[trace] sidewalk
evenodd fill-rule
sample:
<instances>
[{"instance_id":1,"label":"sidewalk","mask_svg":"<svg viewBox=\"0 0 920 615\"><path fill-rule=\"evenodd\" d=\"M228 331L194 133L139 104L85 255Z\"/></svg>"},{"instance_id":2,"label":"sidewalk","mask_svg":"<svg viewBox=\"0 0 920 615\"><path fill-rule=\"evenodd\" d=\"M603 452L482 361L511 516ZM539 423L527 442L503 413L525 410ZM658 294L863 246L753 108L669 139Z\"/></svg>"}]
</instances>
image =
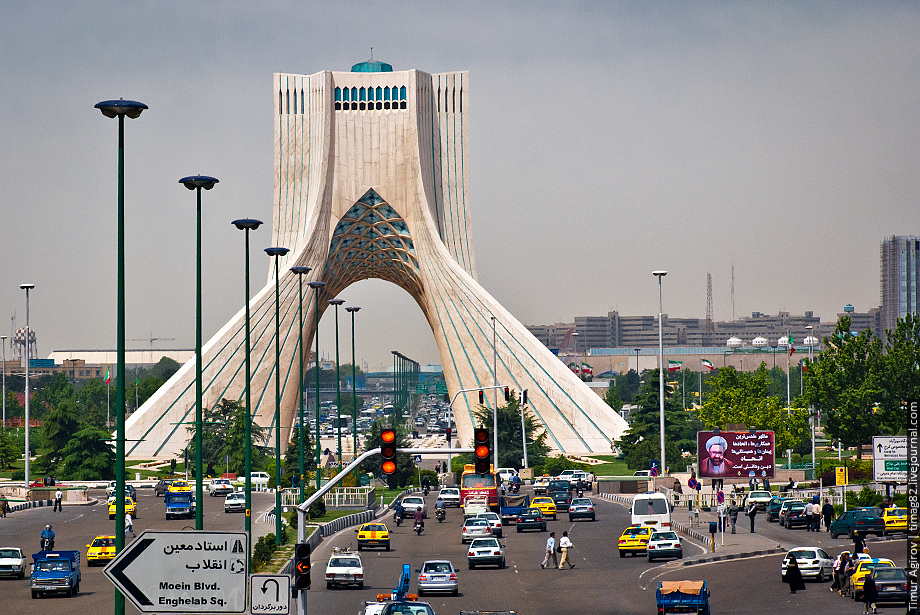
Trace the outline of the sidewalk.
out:
<instances>
[{"instance_id":1,"label":"sidewalk","mask_svg":"<svg viewBox=\"0 0 920 615\"><path fill-rule=\"evenodd\" d=\"M730 533L731 524L726 517L726 532L715 534L715 552L712 551L712 542L709 532L710 522L718 522L716 511L699 511L699 523L692 526L680 518L681 514L687 515L687 509L675 509L672 519L672 526L680 532L691 537L708 549L707 553L685 558L681 564L685 566L708 562L758 556L783 552L788 549L776 540L756 532L758 525L768 523L763 514L758 514L755 523L755 533L751 534L749 518L739 514L735 535Z\"/></svg>"}]
</instances>

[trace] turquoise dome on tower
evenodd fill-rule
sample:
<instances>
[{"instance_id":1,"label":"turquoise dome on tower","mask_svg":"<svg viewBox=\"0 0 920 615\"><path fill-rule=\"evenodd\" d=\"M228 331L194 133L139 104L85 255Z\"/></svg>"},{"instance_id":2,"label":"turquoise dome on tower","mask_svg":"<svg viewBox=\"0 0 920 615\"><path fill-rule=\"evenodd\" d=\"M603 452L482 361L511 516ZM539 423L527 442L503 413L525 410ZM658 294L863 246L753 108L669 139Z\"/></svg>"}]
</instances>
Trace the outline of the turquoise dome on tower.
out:
<instances>
[{"instance_id":1,"label":"turquoise dome on tower","mask_svg":"<svg viewBox=\"0 0 920 615\"><path fill-rule=\"evenodd\" d=\"M371 60L359 63L352 66L351 72L365 73L386 72L393 72L392 65L382 62Z\"/></svg>"}]
</instances>

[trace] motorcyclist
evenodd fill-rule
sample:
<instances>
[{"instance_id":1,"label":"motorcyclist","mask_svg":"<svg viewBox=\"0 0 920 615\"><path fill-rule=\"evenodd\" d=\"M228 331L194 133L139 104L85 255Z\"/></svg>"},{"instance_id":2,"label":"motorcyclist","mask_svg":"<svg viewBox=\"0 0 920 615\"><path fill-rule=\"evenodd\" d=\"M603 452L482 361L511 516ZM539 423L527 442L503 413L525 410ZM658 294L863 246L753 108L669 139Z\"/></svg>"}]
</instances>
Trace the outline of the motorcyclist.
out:
<instances>
[{"instance_id":1,"label":"motorcyclist","mask_svg":"<svg viewBox=\"0 0 920 615\"><path fill-rule=\"evenodd\" d=\"M401 501L398 501L395 506L394 511L394 519L398 526L404 517L405 512Z\"/></svg>"},{"instance_id":2,"label":"motorcyclist","mask_svg":"<svg viewBox=\"0 0 920 615\"><path fill-rule=\"evenodd\" d=\"M512 493L518 493L520 488L521 480L519 476L515 474L510 478L510 482L512 487Z\"/></svg>"},{"instance_id":3,"label":"motorcyclist","mask_svg":"<svg viewBox=\"0 0 920 615\"><path fill-rule=\"evenodd\" d=\"M437 498L435 505L436 517L441 520L443 520L445 516L446 512L445 505L444 501L440 498Z\"/></svg>"},{"instance_id":4,"label":"motorcyclist","mask_svg":"<svg viewBox=\"0 0 920 615\"><path fill-rule=\"evenodd\" d=\"M418 526L424 527L424 515L421 506L415 510L414 517L414 521L417 527Z\"/></svg>"},{"instance_id":5,"label":"motorcyclist","mask_svg":"<svg viewBox=\"0 0 920 615\"><path fill-rule=\"evenodd\" d=\"M40 537L43 543L47 539L49 543L49 550L53 549L54 543L55 534L50 524L49 523L41 533Z\"/></svg>"}]
</instances>

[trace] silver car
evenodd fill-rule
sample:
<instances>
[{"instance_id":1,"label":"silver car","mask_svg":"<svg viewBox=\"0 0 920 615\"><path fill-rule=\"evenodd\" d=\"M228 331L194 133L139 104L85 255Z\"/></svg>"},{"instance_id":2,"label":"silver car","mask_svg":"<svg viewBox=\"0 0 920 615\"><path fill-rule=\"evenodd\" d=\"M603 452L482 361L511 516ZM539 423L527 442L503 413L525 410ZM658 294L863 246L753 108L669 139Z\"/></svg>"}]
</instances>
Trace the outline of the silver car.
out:
<instances>
[{"instance_id":1,"label":"silver car","mask_svg":"<svg viewBox=\"0 0 920 615\"><path fill-rule=\"evenodd\" d=\"M418 595L421 596L426 593L439 592L448 592L455 596L459 594L457 572L449 560L433 560L424 562L421 568L416 571L419 573L418 580Z\"/></svg>"},{"instance_id":2,"label":"silver car","mask_svg":"<svg viewBox=\"0 0 920 615\"><path fill-rule=\"evenodd\" d=\"M442 487L438 493L438 499L440 499L444 502L445 506L453 506L459 508L461 505L461 497L459 488L453 487Z\"/></svg>"},{"instance_id":3,"label":"silver car","mask_svg":"<svg viewBox=\"0 0 920 615\"><path fill-rule=\"evenodd\" d=\"M472 517L465 520L461 530L461 543L465 544L477 538L491 536L491 527L487 519L476 517Z\"/></svg>"},{"instance_id":4,"label":"silver car","mask_svg":"<svg viewBox=\"0 0 920 615\"><path fill-rule=\"evenodd\" d=\"M427 506L422 496L409 495L402 498L401 502L407 518L411 519L415 511L420 508L423 513L423 518L428 518L427 510Z\"/></svg>"},{"instance_id":5,"label":"silver car","mask_svg":"<svg viewBox=\"0 0 920 615\"><path fill-rule=\"evenodd\" d=\"M471 544L468 551L468 565L470 569L480 565L495 565L499 568L505 568L505 553L504 546L495 538L476 538Z\"/></svg>"},{"instance_id":6,"label":"silver car","mask_svg":"<svg viewBox=\"0 0 920 615\"><path fill-rule=\"evenodd\" d=\"M815 578L820 584L824 579L833 577L833 560L828 553L821 548L817 547L809 547L797 547L789 551L782 561L781 566L781 573L785 574L787 562L790 555L795 558L803 578Z\"/></svg>"}]
</instances>

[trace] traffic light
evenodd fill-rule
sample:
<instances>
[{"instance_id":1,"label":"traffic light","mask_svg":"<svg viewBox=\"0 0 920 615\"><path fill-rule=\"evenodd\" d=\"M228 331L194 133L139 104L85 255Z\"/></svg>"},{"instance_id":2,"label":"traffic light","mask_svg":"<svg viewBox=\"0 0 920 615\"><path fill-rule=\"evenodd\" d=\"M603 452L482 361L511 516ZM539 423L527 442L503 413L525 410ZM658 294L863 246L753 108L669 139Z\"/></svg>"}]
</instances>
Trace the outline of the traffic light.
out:
<instances>
[{"instance_id":1,"label":"traffic light","mask_svg":"<svg viewBox=\"0 0 920 615\"><path fill-rule=\"evenodd\" d=\"M485 401L484 400L484 394L483 390L479 390L478 395L479 399L479 403L480 405L484 405Z\"/></svg>"},{"instance_id":2,"label":"traffic light","mask_svg":"<svg viewBox=\"0 0 920 615\"><path fill-rule=\"evenodd\" d=\"M476 473L481 474L485 474L490 471L491 461L491 440L489 430L485 428L474 428L474 447L475 469Z\"/></svg>"},{"instance_id":3,"label":"traffic light","mask_svg":"<svg viewBox=\"0 0 920 615\"><path fill-rule=\"evenodd\" d=\"M504 386L504 398L506 402L510 401L510 388L506 386L505 388Z\"/></svg>"},{"instance_id":4,"label":"traffic light","mask_svg":"<svg viewBox=\"0 0 920 615\"><path fill-rule=\"evenodd\" d=\"M528 401L528 390L526 389L522 391L522 405L527 405Z\"/></svg>"},{"instance_id":5,"label":"traffic light","mask_svg":"<svg viewBox=\"0 0 920 615\"><path fill-rule=\"evenodd\" d=\"M391 429L386 429L381 432L380 438L381 440L381 454L382 458L381 469L386 475L392 475L396 470L396 456L397 452L396 437L395 431Z\"/></svg>"},{"instance_id":6,"label":"traffic light","mask_svg":"<svg viewBox=\"0 0 920 615\"><path fill-rule=\"evenodd\" d=\"M310 561L311 547L309 543L298 543L295 548L294 569L294 588L298 590L309 590L311 585L310 572L311 565Z\"/></svg>"},{"instance_id":7,"label":"traffic light","mask_svg":"<svg viewBox=\"0 0 920 615\"><path fill-rule=\"evenodd\" d=\"M446 430L446 440L448 444L450 444L451 438L451 429L449 426Z\"/></svg>"}]
</instances>

